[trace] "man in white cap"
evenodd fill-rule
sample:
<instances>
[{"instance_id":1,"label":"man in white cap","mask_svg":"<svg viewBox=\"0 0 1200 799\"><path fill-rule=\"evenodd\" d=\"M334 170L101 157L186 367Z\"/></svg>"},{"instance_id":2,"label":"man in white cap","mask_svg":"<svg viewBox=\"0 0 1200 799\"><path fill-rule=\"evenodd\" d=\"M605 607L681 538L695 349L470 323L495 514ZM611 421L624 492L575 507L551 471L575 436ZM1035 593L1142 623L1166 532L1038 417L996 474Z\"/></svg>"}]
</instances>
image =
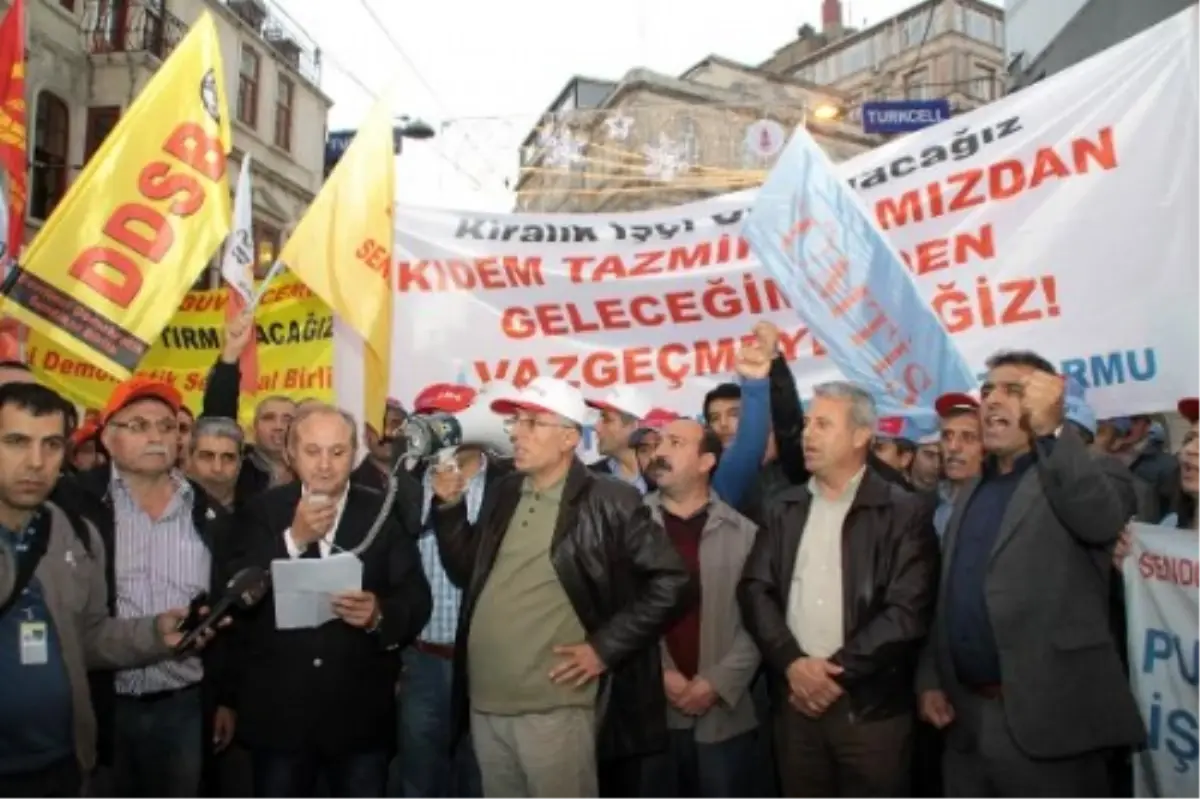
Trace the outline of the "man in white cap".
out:
<instances>
[{"instance_id":1,"label":"man in white cap","mask_svg":"<svg viewBox=\"0 0 1200 799\"><path fill-rule=\"evenodd\" d=\"M499 480L493 496L485 501L474 524L469 522L459 487L452 479L434 476L433 489L437 499L436 532L446 574L464 589L455 656L454 713L458 735L464 733L468 717L485 796L597 796L603 773L605 795L636 795L642 756L666 749L666 709L658 641L694 597L694 585L682 560L632 485L591 473L575 455L589 411L578 389L563 381L538 377L519 392L492 400L491 409L507 417L516 472Z\"/></svg>"},{"instance_id":2,"label":"man in white cap","mask_svg":"<svg viewBox=\"0 0 1200 799\"><path fill-rule=\"evenodd\" d=\"M640 427L641 420L647 416L651 409L649 401L636 389L628 386L620 386L600 400L586 400L586 405L599 413L594 425L597 441L597 450L602 458L588 467L595 472L614 476L632 485L643 495L650 489L638 463L633 437Z\"/></svg>"}]
</instances>

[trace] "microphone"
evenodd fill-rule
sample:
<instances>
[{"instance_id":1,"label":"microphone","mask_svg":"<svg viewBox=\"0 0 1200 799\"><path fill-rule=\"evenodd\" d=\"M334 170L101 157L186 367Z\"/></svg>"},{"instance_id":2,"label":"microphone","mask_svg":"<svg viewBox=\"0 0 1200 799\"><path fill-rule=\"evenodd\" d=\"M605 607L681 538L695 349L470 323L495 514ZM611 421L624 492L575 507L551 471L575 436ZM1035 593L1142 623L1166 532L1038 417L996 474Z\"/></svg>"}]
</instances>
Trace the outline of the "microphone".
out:
<instances>
[{"instance_id":1,"label":"microphone","mask_svg":"<svg viewBox=\"0 0 1200 799\"><path fill-rule=\"evenodd\" d=\"M252 566L239 571L228 581L224 594L195 628L189 631L174 648L175 653L182 653L194 647L201 635L213 628L236 609L246 610L258 604L270 589L270 575L264 568Z\"/></svg>"}]
</instances>

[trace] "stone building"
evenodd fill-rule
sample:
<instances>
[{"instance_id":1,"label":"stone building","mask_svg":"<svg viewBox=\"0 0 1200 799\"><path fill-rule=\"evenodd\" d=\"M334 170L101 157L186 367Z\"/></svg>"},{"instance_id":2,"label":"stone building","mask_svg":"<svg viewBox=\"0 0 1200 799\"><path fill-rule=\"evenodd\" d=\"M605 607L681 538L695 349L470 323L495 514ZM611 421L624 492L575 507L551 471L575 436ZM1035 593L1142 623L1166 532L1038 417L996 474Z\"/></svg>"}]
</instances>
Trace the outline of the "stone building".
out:
<instances>
[{"instance_id":1,"label":"stone building","mask_svg":"<svg viewBox=\"0 0 1200 799\"><path fill-rule=\"evenodd\" d=\"M261 270L270 266L285 234L311 202L322 182L326 120L332 101L320 89L320 56L299 31L290 29L260 0L26 0L28 27L26 85L30 169L26 242L33 236L127 108L197 18L207 9L214 16L220 41L233 130L233 150L229 164L231 191L244 154L252 155L255 236ZM197 282L199 286L216 285L216 271L210 267Z\"/></svg>"}]
</instances>

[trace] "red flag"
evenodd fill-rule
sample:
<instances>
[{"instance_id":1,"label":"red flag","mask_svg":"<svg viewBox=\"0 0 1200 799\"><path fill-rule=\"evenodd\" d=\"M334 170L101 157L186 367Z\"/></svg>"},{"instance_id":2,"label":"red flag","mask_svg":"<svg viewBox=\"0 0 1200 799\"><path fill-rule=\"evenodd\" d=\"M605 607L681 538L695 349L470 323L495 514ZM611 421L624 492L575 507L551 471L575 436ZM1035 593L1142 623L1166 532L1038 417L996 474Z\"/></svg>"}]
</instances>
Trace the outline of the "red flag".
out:
<instances>
[{"instance_id":1,"label":"red flag","mask_svg":"<svg viewBox=\"0 0 1200 799\"><path fill-rule=\"evenodd\" d=\"M23 242L27 189L27 140L25 92L25 0L14 0L0 25L0 165L7 174L9 201L8 252L13 261L20 252Z\"/></svg>"},{"instance_id":2,"label":"red flag","mask_svg":"<svg viewBox=\"0 0 1200 799\"><path fill-rule=\"evenodd\" d=\"M243 351L239 361L240 383L240 394L251 398L257 393L259 370L257 347L257 329L252 335L248 344ZM239 292L230 286L225 286L228 297L226 305L226 321L231 321L241 314L246 307L246 303Z\"/></svg>"}]
</instances>

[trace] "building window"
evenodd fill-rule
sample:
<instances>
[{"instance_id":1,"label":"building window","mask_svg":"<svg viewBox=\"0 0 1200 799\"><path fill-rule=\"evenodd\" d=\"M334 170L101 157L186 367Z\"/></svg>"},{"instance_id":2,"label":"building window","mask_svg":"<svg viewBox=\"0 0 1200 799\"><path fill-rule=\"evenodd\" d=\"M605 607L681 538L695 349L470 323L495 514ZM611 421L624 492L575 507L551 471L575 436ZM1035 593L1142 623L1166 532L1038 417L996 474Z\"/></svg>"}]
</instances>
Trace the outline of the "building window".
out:
<instances>
[{"instance_id":1,"label":"building window","mask_svg":"<svg viewBox=\"0 0 1200 799\"><path fill-rule=\"evenodd\" d=\"M974 75L972 81L971 94L975 97L989 102L998 98L997 73L995 69L981 64L976 64L974 68Z\"/></svg>"},{"instance_id":2,"label":"building window","mask_svg":"<svg viewBox=\"0 0 1200 799\"><path fill-rule=\"evenodd\" d=\"M75 8L76 5L75 0L58 0L60 6L64 9L70 12L74 13L76 9Z\"/></svg>"},{"instance_id":3,"label":"building window","mask_svg":"<svg viewBox=\"0 0 1200 799\"><path fill-rule=\"evenodd\" d=\"M85 163L95 154L119 120L122 109L118 106L89 107L87 114L84 159Z\"/></svg>"},{"instance_id":4,"label":"building window","mask_svg":"<svg viewBox=\"0 0 1200 799\"><path fill-rule=\"evenodd\" d=\"M66 192L67 184L69 130L69 112L66 102L61 98L47 91L41 91L38 96L36 110L32 178L32 187L30 195L29 214L33 219L46 220Z\"/></svg>"},{"instance_id":5,"label":"building window","mask_svg":"<svg viewBox=\"0 0 1200 799\"><path fill-rule=\"evenodd\" d=\"M904 89L906 98L921 100L929 99L929 69L926 67L906 74L904 78Z\"/></svg>"},{"instance_id":6,"label":"building window","mask_svg":"<svg viewBox=\"0 0 1200 799\"><path fill-rule=\"evenodd\" d=\"M294 83L288 78L280 76L278 80L275 113L274 145L290 152L290 143L293 119Z\"/></svg>"},{"instance_id":7,"label":"building window","mask_svg":"<svg viewBox=\"0 0 1200 799\"><path fill-rule=\"evenodd\" d=\"M237 119L250 127L256 127L258 104L260 73L260 59L258 53L248 46L243 45L241 52L237 101Z\"/></svg>"},{"instance_id":8,"label":"building window","mask_svg":"<svg viewBox=\"0 0 1200 799\"><path fill-rule=\"evenodd\" d=\"M274 261L278 257L281 243L281 234L279 229L266 223L255 221L252 230L256 254L254 274L256 280L262 280L269 271Z\"/></svg>"}]
</instances>

